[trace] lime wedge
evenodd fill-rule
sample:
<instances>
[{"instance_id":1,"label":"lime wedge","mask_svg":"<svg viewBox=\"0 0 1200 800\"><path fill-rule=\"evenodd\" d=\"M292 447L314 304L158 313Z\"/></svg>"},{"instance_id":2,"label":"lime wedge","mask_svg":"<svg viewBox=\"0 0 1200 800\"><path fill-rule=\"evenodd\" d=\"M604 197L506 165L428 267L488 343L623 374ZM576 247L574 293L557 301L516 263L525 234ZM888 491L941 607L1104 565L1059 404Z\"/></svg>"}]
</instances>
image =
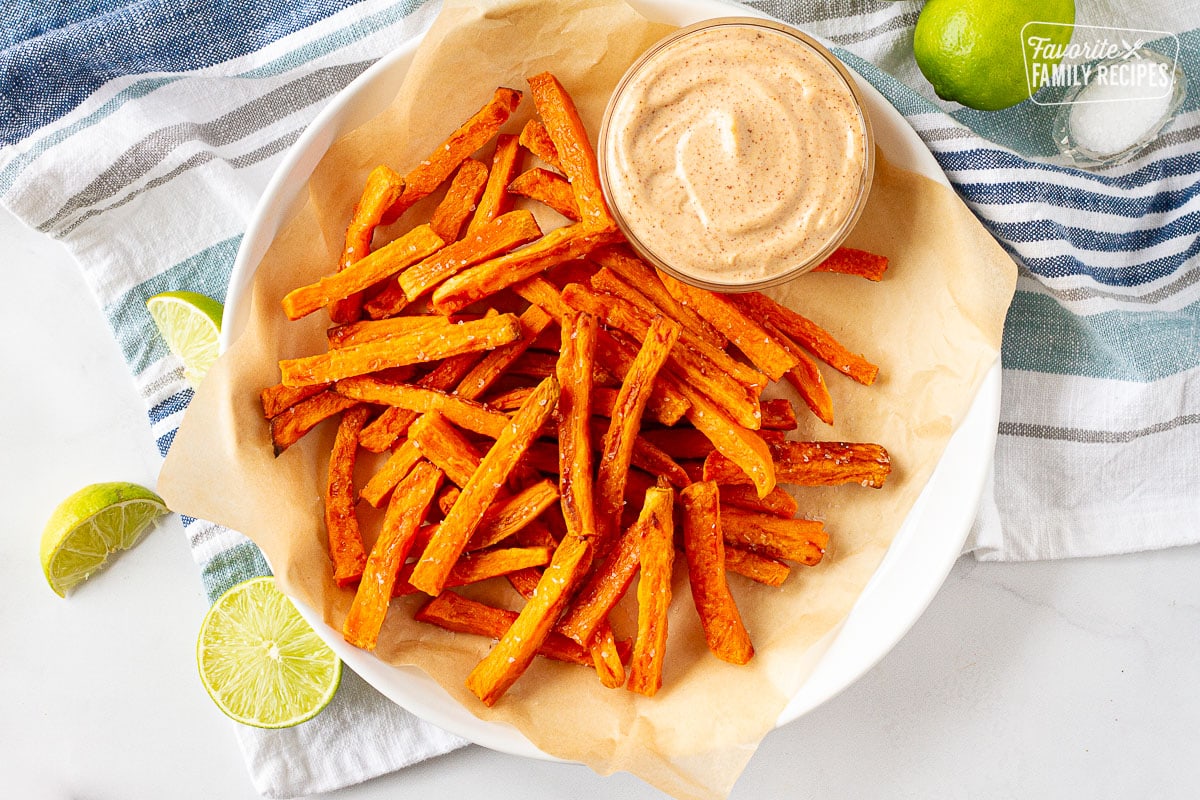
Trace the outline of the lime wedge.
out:
<instances>
[{"instance_id":1,"label":"lime wedge","mask_svg":"<svg viewBox=\"0 0 1200 800\"><path fill-rule=\"evenodd\" d=\"M223 306L212 298L193 292L177 291L158 294L151 297L146 302L147 308L170 350L184 362L185 377L193 387L198 387L219 354L218 339L222 322Z\"/></svg>"},{"instance_id":2,"label":"lime wedge","mask_svg":"<svg viewBox=\"0 0 1200 800\"><path fill-rule=\"evenodd\" d=\"M239 583L224 593L210 608L201 626L197 647L197 659L200 676L208 693L224 713L240 723L263 728L287 728L314 717L332 700L341 679L341 662L334 652L320 639L270 577L258 577Z\"/></svg>"},{"instance_id":3,"label":"lime wedge","mask_svg":"<svg viewBox=\"0 0 1200 800\"><path fill-rule=\"evenodd\" d=\"M40 560L50 587L61 596L104 565L113 553L131 547L157 518L169 511L161 498L150 490L135 484L123 482L109 482L89 485L68 497L58 505L45 526L40 544Z\"/></svg>"}]
</instances>

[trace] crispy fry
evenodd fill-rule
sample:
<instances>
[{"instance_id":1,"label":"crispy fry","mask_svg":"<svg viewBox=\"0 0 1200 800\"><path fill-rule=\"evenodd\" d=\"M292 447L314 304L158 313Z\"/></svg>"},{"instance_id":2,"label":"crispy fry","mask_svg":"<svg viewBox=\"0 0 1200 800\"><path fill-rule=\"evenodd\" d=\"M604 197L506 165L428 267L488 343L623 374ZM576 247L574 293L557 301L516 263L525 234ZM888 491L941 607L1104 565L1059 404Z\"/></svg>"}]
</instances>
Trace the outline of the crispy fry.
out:
<instances>
[{"instance_id":1,"label":"crispy fry","mask_svg":"<svg viewBox=\"0 0 1200 800\"><path fill-rule=\"evenodd\" d=\"M852 483L857 483L870 488L882 488L890 471L890 458L885 448L877 444L866 443L787 441L770 445L777 480L781 483L804 486L829 486ZM742 470L718 453L713 453L706 458L704 473L706 479L728 484L746 483L747 479Z\"/></svg>"},{"instance_id":2,"label":"crispy fry","mask_svg":"<svg viewBox=\"0 0 1200 800\"><path fill-rule=\"evenodd\" d=\"M285 409L270 420L270 431L275 453L277 457L319 423L328 418L357 404L357 401L341 396L330 390L325 390Z\"/></svg>"},{"instance_id":3,"label":"crispy fry","mask_svg":"<svg viewBox=\"0 0 1200 800\"><path fill-rule=\"evenodd\" d=\"M761 514L723 505L720 512L722 532L726 542L766 556L799 563L811 566L819 563L828 545L829 537L820 521L801 519L781 519L772 515Z\"/></svg>"},{"instance_id":4,"label":"crispy fry","mask_svg":"<svg viewBox=\"0 0 1200 800\"><path fill-rule=\"evenodd\" d=\"M450 481L460 487L465 486L478 468L483 454L437 411L432 411L422 415L410 426L409 433L410 440L425 457L443 470Z\"/></svg>"},{"instance_id":5,"label":"crispy fry","mask_svg":"<svg viewBox=\"0 0 1200 800\"><path fill-rule=\"evenodd\" d=\"M398 281L389 279L376 286L365 299L362 307L363 315L372 320L380 320L400 315L409 306L409 301Z\"/></svg>"},{"instance_id":6,"label":"crispy fry","mask_svg":"<svg viewBox=\"0 0 1200 800\"><path fill-rule=\"evenodd\" d=\"M355 597L343 625L343 636L348 643L367 650L375 649L397 578L412 545L414 537L433 499L442 478L442 472L426 461L415 466L393 493L378 538L367 559Z\"/></svg>"},{"instance_id":7,"label":"crispy fry","mask_svg":"<svg viewBox=\"0 0 1200 800\"><path fill-rule=\"evenodd\" d=\"M434 316L404 316L381 320L367 320L344 324L329 328L326 332L326 336L329 348L334 349L367 342L384 340L396 335L434 329L444 329L451 324L449 318Z\"/></svg>"},{"instance_id":8,"label":"crispy fry","mask_svg":"<svg viewBox=\"0 0 1200 800\"><path fill-rule=\"evenodd\" d=\"M831 272L858 276L876 282L881 280L888 267L888 261L887 257L874 254L867 251L846 247L838 247L828 258L816 267L814 271Z\"/></svg>"},{"instance_id":9,"label":"crispy fry","mask_svg":"<svg viewBox=\"0 0 1200 800\"><path fill-rule=\"evenodd\" d=\"M343 413L329 459L325 501L325 516L328 544L334 569L333 579L340 587L348 586L361 577L366 561L366 555L355 509L355 494L353 479L357 448L357 437L370 413L368 406L356 405Z\"/></svg>"},{"instance_id":10,"label":"crispy fry","mask_svg":"<svg viewBox=\"0 0 1200 800\"><path fill-rule=\"evenodd\" d=\"M658 316L651 322L643 344L621 387L611 421L602 443L595 494L597 542L597 554L603 556L619 531L621 511L623 507L625 482L643 412L656 377L666 362L680 334L680 325L665 317Z\"/></svg>"},{"instance_id":11,"label":"crispy fry","mask_svg":"<svg viewBox=\"0 0 1200 800\"><path fill-rule=\"evenodd\" d=\"M487 166L472 158L466 158L458 168L443 198L431 216L430 225L437 234L446 242L454 242L459 238L464 226L473 214L487 183L489 172Z\"/></svg>"},{"instance_id":12,"label":"crispy fry","mask_svg":"<svg viewBox=\"0 0 1200 800\"><path fill-rule=\"evenodd\" d=\"M434 192L466 158L479 149L495 135L517 107L523 94L517 90L501 87L496 89L491 99L475 114L439 145L415 168L405 175L405 190L384 216L383 222L389 223L397 219L416 202Z\"/></svg>"},{"instance_id":13,"label":"crispy fry","mask_svg":"<svg viewBox=\"0 0 1200 800\"><path fill-rule=\"evenodd\" d=\"M771 490L765 497L759 498L755 489L749 485L730 485L720 485L721 504L752 511L767 513L786 519L791 519L798 511L798 504L792 496L778 486Z\"/></svg>"},{"instance_id":14,"label":"crispy fry","mask_svg":"<svg viewBox=\"0 0 1200 800\"><path fill-rule=\"evenodd\" d=\"M555 76L547 71L527 79L536 109L555 148L561 168L570 181L583 223L591 229L616 230L616 225L605 203L600 184L597 160L588 135L572 99Z\"/></svg>"},{"instance_id":15,"label":"crispy fry","mask_svg":"<svg viewBox=\"0 0 1200 800\"><path fill-rule=\"evenodd\" d=\"M570 183L559 174L535 166L518 176L508 185L508 190L513 194L529 198L547 206L573 222L580 222L580 213Z\"/></svg>"},{"instance_id":16,"label":"crispy fry","mask_svg":"<svg viewBox=\"0 0 1200 800\"><path fill-rule=\"evenodd\" d=\"M829 425L833 425L833 409L831 396L816 362L798 345L768 322L764 325L780 344L799 360L797 365L786 373L785 377L801 397L817 418Z\"/></svg>"},{"instance_id":17,"label":"crispy fry","mask_svg":"<svg viewBox=\"0 0 1200 800\"><path fill-rule=\"evenodd\" d=\"M639 546L641 535L638 525L633 525L622 533L615 541L607 555L599 561L583 583L556 629L583 645L590 643L602 622L606 620L610 611L623 597L638 570L639 562Z\"/></svg>"},{"instance_id":18,"label":"crispy fry","mask_svg":"<svg viewBox=\"0 0 1200 800\"><path fill-rule=\"evenodd\" d=\"M738 425L726 414L724 410L698 394L694 394L689 398L692 404L687 416L694 426L708 437L715 447L716 452L736 464L750 478L760 497L765 497L776 485L775 468L767 445L758 433Z\"/></svg>"},{"instance_id":19,"label":"crispy fry","mask_svg":"<svg viewBox=\"0 0 1200 800\"><path fill-rule=\"evenodd\" d=\"M552 558L553 548L545 547L515 547L464 553L455 564L446 582L448 588L464 586L522 570L535 568L548 564ZM409 564L402 569L400 579L396 582L394 597L420 592L407 581L413 565Z\"/></svg>"},{"instance_id":20,"label":"crispy fry","mask_svg":"<svg viewBox=\"0 0 1200 800\"><path fill-rule=\"evenodd\" d=\"M525 210L517 210L489 219L478 226L472 226L461 240L451 244L405 270L399 275L398 282L410 303L450 276L535 239L542 233L531 213Z\"/></svg>"},{"instance_id":21,"label":"crispy fry","mask_svg":"<svg viewBox=\"0 0 1200 800\"><path fill-rule=\"evenodd\" d=\"M463 489L458 501L443 521L436 536L425 549L411 578L413 585L430 595L437 595L442 589L454 562L461 553L506 479L554 409L559 393L558 382L549 377L513 417Z\"/></svg>"},{"instance_id":22,"label":"crispy fry","mask_svg":"<svg viewBox=\"0 0 1200 800\"><path fill-rule=\"evenodd\" d=\"M445 591L416 611L415 617L418 621L436 625L447 630L498 639L502 637L518 616L517 612L496 608L463 597L453 592ZM539 648L537 654L548 658L584 666L592 666L592 660L587 650L567 637L551 632Z\"/></svg>"},{"instance_id":23,"label":"crispy fry","mask_svg":"<svg viewBox=\"0 0 1200 800\"><path fill-rule=\"evenodd\" d=\"M328 388L331 384L318 384L302 387L287 387L279 384L262 389L260 396L260 400L263 407L264 417L269 420L298 403L320 393Z\"/></svg>"},{"instance_id":24,"label":"crispy fry","mask_svg":"<svg viewBox=\"0 0 1200 800\"><path fill-rule=\"evenodd\" d=\"M405 408L420 413L439 412L460 427L496 439L508 423L508 416L473 401L454 395L409 384L388 384L367 376L341 380L336 385L338 392L362 401Z\"/></svg>"},{"instance_id":25,"label":"crispy fry","mask_svg":"<svg viewBox=\"0 0 1200 800\"><path fill-rule=\"evenodd\" d=\"M524 125L519 136L519 143L541 160L555 169L561 169L558 156L557 150L543 123L537 119L531 119Z\"/></svg>"},{"instance_id":26,"label":"crispy fry","mask_svg":"<svg viewBox=\"0 0 1200 800\"><path fill-rule=\"evenodd\" d=\"M637 634L629 670L628 689L652 697L661 686L668 628L668 611L672 597L672 577L674 554L673 491L667 487L658 486L648 490L637 528L639 539L637 546L640 565L640 574L637 592L638 610Z\"/></svg>"},{"instance_id":27,"label":"crispy fry","mask_svg":"<svg viewBox=\"0 0 1200 800\"><path fill-rule=\"evenodd\" d=\"M753 316L745 313L737 306L730 302L728 295L721 295L683 283L660 271L659 276L667 290L683 304L688 306L712 324L724 337L741 350L754 365L773 380L780 380L787 371L796 365L796 359L764 330Z\"/></svg>"},{"instance_id":28,"label":"crispy fry","mask_svg":"<svg viewBox=\"0 0 1200 800\"><path fill-rule=\"evenodd\" d=\"M385 463L366 483L360 493L360 498L374 507L378 508L398 484L422 458L421 450L412 441L406 441L393 451Z\"/></svg>"},{"instance_id":29,"label":"crispy fry","mask_svg":"<svg viewBox=\"0 0 1200 800\"><path fill-rule=\"evenodd\" d=\"M757 292L728 296L729 300L750 316L768 321L818 358L844 374L865 385L871 385L877 376L879 368L864 358L849 351L821 327L794 311Z\"/></svg>"},{"instance_id":30,"label":"crispy fry","mask_svg":"<svg viewBox=\"0 0 1200 800\"><path fill-rule=\"evenodd\" d=\"M378 282L423 259L444 246L443 240L435 234L429 225L420 225L394 241L335 273L321 278L315 283L292 290L282 300L283 309L290 320L296 320L330 304L371 287ZM348 322L358 318L355 314L351 319L341 318L337 321Z\"/></svg>"},{"instance_id":31,"label":"crispy fry","mask_svg":"<svg viewBox=\"0 0 1200 800\"><path fill-rule=\"evenodd\" d=\"M361 198L355 207L346 232L344 249L338 264L338 271L343 270L367 256L371 251L374 231L386 211L404 190L404 179L385 165L379 165L368 175ZM356 292L348 297L337 300L330 307L330 317L335 322L350 322L359 318L362 301L362 295Z\"/></svg>"},{"instance_id":32,"label":"crispy fry","mask_svg":"<svg viewBox=\"0 0 1200 800\"><path fill-rule=\"evenodd\" d=\"M466 546L466 550L471 551L492 546L520 531L559 499L559 491L553 481L544 479L527 487L512 497L492 505L485 514L478 527Z\"/></svg>"},{"instance_id":33,"label":"crispy fry","mask_svg":"<svg viewBox=\"0 0 1200 800\"><path fill-rule=\"evenodd\" d=\"M727 571L736 573L762 584L774 587L781 586L790 573L790 567L783 562L734 546L727 544L725 548L725 564Z\"/></svg>"},{"instance_id":34,"label":"crispy fry","mask_svg":"<svg viewBox=\"0 0 1200 800\"><path fill-rule=\"evenodd\" d=\"M581 223L555 228L529 245L471 267L449 278L433 291L433 306L439 313L450 314L560 263L585 256L597 247L618 241L620 234L609 228L593 229Z\"/></svg>"},{"instance_id":35,"label":"crispy fry","mask_svg":"<svg viewBox=\"0 0 1200 800\"><path fill-rule=\"evenodd\" d=\"M519 163L519 144L517 136L508 134L500 134L497 138L497 142L485 190L479 201L468 227L467 234L469 235L505 213L511 208L512 200L508 192L508 187L516 173Z\"/></svg>"},{"instance_id":36,"label":"crispy fry","mask_svg":"<svg viewBox=\"0 0 1200 800\"><path fill-rule=\"evenodd\" d=\"M568 535L588 541L596 537L597 527L593 490L592 453L590 424L592 377L598 326L595 317L585 313L569 312L563 318L561 328L561 348L556 370L558 383L561 387L558 412L558 455L560 504Z\"/></svg>"},{"instance_id":37,"label":"crispy fry","mask_svg":"<svg viewBox=\"0 0 1200 800\"><path fill-rule=\"evenodd\" d=\"M547 637L579 579L582 567L588 559L590 544L583 540L568 536L555 551L552 562L545 570L531 599L527 602L517 618L492 649L467 676L467 687L488 706L494 705L527 668Z\"/></svg>"},{"instance_id":38,"label":"crispy fry","mask_svg":"<svg viewBox=\"0 0 1200 800\"><path fill-rule=\"evenodd\" d=\"M290 387L338 380L406 364L428 362L464 353L494 348L514 340L520 335L520 326L515 315L503 314L453 326L447 332L421 331L396 336L384 342L374 342L347 347L317 355L280 361L282 383Z\"/></svg>"},{"instance_id":39,"label":"crispy fry","mask_svg":"<svg viewBox=\"0 0 1200 800\"><path fill-rule=\"evenodd\" d=\"M798 429L798 422L794 408L790 400L783 398L774 398L760 402L762 415L761 429L765 431L769 430L786 431Z\"/></svg>"},{"instance_id":40,"label":"crispy fry","mask_svg":"<svg viewBox=\"0 0 1200 800\"><path fill-rule=\"evenodd\" d=\"M692 595L710 651L720 659L735 664L746 664L753 655L754 649L726 581L724 542L717 484L710 482L697 482L681 492L684 510L683 519L685 549Z\"/></svg>"},{"instance_id":41,"label":"crispy fry","mask_svg":"<svg viewBox=\"0 0 1200 800\"><path fill-rule=\"evenodd\" d=\"M468 399L476 399L489 389L528 349L539 335L550 326L553 320L540 307L532 305L521 314L519 319L521 334L515 341L497 348L486 355L461 381L457 390L458 395Z\"/></svg>"}]
</instances>

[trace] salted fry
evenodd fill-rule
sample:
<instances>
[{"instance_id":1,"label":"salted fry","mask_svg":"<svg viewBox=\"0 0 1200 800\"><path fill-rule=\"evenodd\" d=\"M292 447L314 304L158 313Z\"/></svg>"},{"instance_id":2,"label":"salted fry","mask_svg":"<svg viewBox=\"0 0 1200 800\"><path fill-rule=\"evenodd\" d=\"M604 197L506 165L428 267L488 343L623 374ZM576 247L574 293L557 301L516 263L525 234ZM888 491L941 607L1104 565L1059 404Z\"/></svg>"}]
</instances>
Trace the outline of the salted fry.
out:
<instances>
[{"instance_id":1,"label":"salted fry","mask_svg":"<svg viewBox=\"0 0 1200 800\"><path fill-rule=\"evenodd\" d=\"M536 119L531 119L524 125L519 136L519 143L541 160L555 169L561 169L556 148L543 123Z\"/></svg>"},{"instance_id":2,"label":"salted fry","mask_svg":"<svg viewBox=\"0 0 1200 800\"><path fill-rule=\"evenodd\" d=\"M539 386L505 428L462 491L459 500L443 521L436 536L425 549L410 579L414 586L432 596L440 593L453 566L503 484L541 428L553 412L559 393L558 382L551 377Z\"/></svg>"},{"instance_id":3,"label":"salted fry","mask_svg":"<svg viewBox=\"0 0 1200 800\"><path fill-rule=\"evenodd\" d=\"M344 324L329 328L326 332L327 341L330 349L334 349L374 341L386 340L396 335L425 330L444 329L452 323L448 318L435 316L404 316L381 320L367 320Z\"/></svg>"},{"instance_id":4,"label":"salted fry","mask_svg":"<svg viewBox=\"0 0 1200 800\"><path fill-rule=\"evenodd\" d=\"M592 451L590 423L593 367L598 326L595 317L585 313L568 312L561 321L561 346L556 372L561 391L559 399L558 452L559 492L563 518L569 535L588 542L596 536L597 524L593 490Z\"/></svg>"},{"instance_id":5,"label":"salted fry","mask_svg":"<svg viewBox=\"0 0 1200 800\"><path fill-rule=\"evenodd\" d=\"M553 481L545 479L531 485L506 500L493 504L485 514L478 527L466 546L466 550L471 551L492 546L519 532L559 499L559 491Z\"/></svg>"},{"instance_id":6,"label":"salted fry","mask_svg":"<svg viewBox=\"0 0 1200 800\"><path fill-rule=\"evenodd\" d=\"M520 336L520 326L515 315L505 314L454 325L447 331L419 331L393 337L385 342L374 342L342 348L317 355L279 361L283 385L296 386L339 380L406 364L427 362L469 352L491 349L514 340Z\"/></svg>"},{"instance_id":7,"label":"salted fry","mask_svg":"<svg viewBox=\"0 0 1200 800\"><path fill-rule=\"evenodd\" d=\"M556 548L553 559L543 574L532 597L524 606L517 618L492 649L469 674L466 681L467 687L488 706L493 706L527 668L547 637L579 579L582 567L588 559L590 544L578 538L568 537Z\"/></svg>"},{"instance_id":8,"label":"salted fry","mask_svg":"<svg viewBox=\"0 0 1200 800\"><path fill-rule=\"evenodd\" d=\"M641 534L636 523L627 529L616 539L607 555L600 560L584 581L556 629L583 645L591 642L598 628L607 618L609 613L625 594L638 570L639 564L639 549Z\"/></svg>"},{"instance_id":9,"label":"salted fry","mask_svg":"<svg viewBox=\"0 0 1200 800\"><path fill-rule=\"evenodd\" d=\"M494 136L517 108L522 96L520 91L501 87L496 89L491 100L439 145L415 168L404 176L405 182L404 191L384 216L383 222L390 223L398 218L415 203L432 193L473 153L478 150Z\"/></svg>"},{"instance_id":10,"label":"salted fry","mask_svg":"<svg viewBox=\"0 0 1200 800\"><path fill-rule=\"evenodd\" d=\"M405 441L390 454L386 462L366 483L360 493L360 498L377 508L387 499L396 485L408 475L411 470L422 458L421 450L411 441Z\"/></svg>"},{"instance_id":11,"label":"salted fry","mask_svg":"<svg viewBox=\"0 0 1200 800\"><path fill-rule=\"evenodd\" d=\"M343 413L329 459L325 499L325 516L328 544L334 570L333 579L340 587L348 586L361 577L366 561L366 555L355 509L356 494L352 483L357 450L357 437L371 411L367 406L356 405Z\"/></svg>"},{"instance_id":12,"label":"salted fry","mask_svg":"<svg viewBox=\"0 0 1200 800\"><path fill-rule=\"evenodd\" d=\"M524 210L517 210L489 219L478 226L471 227L462 239L449 245L403 271L397 280L410 303L450 276L535 239L542 233L531 213Z\"/></svg>"},{"instance_id":13,"label":"salted fry","mask_svg":"<svg viewBox=\"0 0 1200 800\"><path fill-rule=\"evenodd\" d=\"M262 405L265 419L270 420L289 408L300 402L320 393L328 388L330 384L318 384L302 387L286 387L279 383L261 390L260 401Z\"/></svg>"},{"instance_id":14,"label":"salted fry","mask_svg":"<svg viewBox=\"0 0 1200 800\"><path fill-rule=\"evenodd\" d=\"M458 239L464 226L471 217L486 187L489 173L488 168L480 162L472 158L466 158L457 169L445 195L431 216L430 225L436 234L448 243Z\"/></svg>"},{"instance_id":15,"label":"salted fry","mask_svg":"<svg viewBox=\"0 0 1200 800\"><path fill-rule=\"evenodd\" d=\"M625 484L641 419L656 377L666 362L680 334L680 325L660 315L651 322L643 344L620 389L610 424L601 445L595 496L597 536L597 553L603 556L619 531Z\"/></svg>"},{"instance_id":16,"label":"salted fry","mask_svg":"<svg viewBox=\"0 0 1200 800\"><path fill-rule=\"evenodd\" d=\"M409 428L409 441L428 459L443 470L450 481L460 487L465 486L478 468L483 454L435 410L422 415Z\"/></svg>"},{"instance_id":17,"label":"salted fry","mask_svg":"<svg viewBox=\"0 0 1200 800\"><path fill-rule=\"evenodd\" d=\"M668 630L668 612L672 597L672 578L674 555L673 490L660 486L649 489L636 528L639 534L638 550L640 566L640 574L637 592L638 610L637 634L630 664L627 689L651 697L661 688Z\"/></svg>"},{"instance_id":18,"label":"salted fry","mask_svg":"<svg viewBox=\"0 0 1200 800\"><path fill-rule=\"evenodd\" d=\"M508 192L508 187L516 173L519 163L519 143L516 135L500 134L497 138L497 142L485 190L479 201L468 227L467 234L471 234L511 209L512 200Z\"/></svg>"},{"instance_id":19,"label":"salted fry","mask_svg":"<svg viewBox=\"0 0 1200 800\"><path fill-rule=\"evenodd\" d=\"M781 586L790 574L790 567L781 561L727 544L725 548L725 564L727 572L733 572L765 585L776 587Z\"/></svg>"},{"instance_id":20,"label":"salted fry","mask_svg":"<svg viewBox=\"0 0 1200 800\"><path fill-rule=\"evenodd\" d=\"M716 453L735 464L754 485L760 498L766 496L776 485L775 467L767 444L757 432L738 425L719 407L700 395L694 394L689 397L692 405L687 414L688 418L696 428L706 435L714 445Z\"/></svg>"},{"instance_id":21,"label":"salted fry","mask_svg":"<svg viewBox=\"0 0 1200 800\"><path fill-rule=\"evenodd\" d=\"M828 486L856 483L869 488L882 488L890 471L890 458L885 448L877 444L867 443L785 441L770 446L776 477L780 483L804 486ZM705 459L704 478L724 484L748 483L743 471L720 453L712 453Z\"/></svg>"},{"instance_id":22,"label":"salted fry","mask_svg":"<svg viewBox=\"0 0 1200 800\"><path fill-rule=\"evenodd\" d=\"M788 431L797 429L798 422L794 408L790 400L783 398L774 398L760 402L762 416L760 428L764 431L769 430Z\"/></svg>"},{"instance_id":23,"label":"salted fry","mask_svg":"<svg viewBox=\"0 0 1200 800\"><path fill-rule=\"evenodd\" d=\"M714 482L697 482L681 492L684 510L683 518L685 551L692 596L702 625L709 650L720 659L735 664L746 664L753 655L754 650L735 602L728 588L725 570L725 551L718 488Z\"/></svg>"},{"instance_id":24,"label":"salted fry","mask_svg":"<svg viewBox=\"0 0 1200 800\"><path fill-rule=\"evenodd\" d=\"M827 386L816 362L798 345L768 322L764 325L781 345L797 358L798 364L785 374L786 378L817 418L829 425L833 425L833 410L832 399Z\"/></svg>"},{"instance_id":25,"label":"salted fry","mask_svg":"<svg viewBox=\"0 0 1200 800\"><path fill-rule=\"evenodd\" d=\"M324 390L319 393L301 401L285 409L270 420L270 432L275 454L277 457L322 421L357 404L357 401L341 396L330 390Z\"/></svg>"},{"instance_id":26,"label":"salted fry","mask_svg":"<svg viewBox=\"0 0 1200 800\"><path fill-rule=\"evenodd\" d=\"M448 588L461 587L522 570L536 568L550 563L554 548L544 547L514 547L465 553L455 564L446 582ZM412 564L401 570L401 575L395 586L394 595L399 596L419 592L406 578L411 572Z\"/></svg>"},{"instance_id":27,"label":"salted fry","mask_svg":"<svg viewBox=\"0 0 1200 800\"><path fill-rule=\"evenodd\" d=\"M811 566L819 563L828 545L829 538L820 521L799 518L795 519L784 519L771 515L760 514L723 505L720 511L722 532L726 542L766 556L799 563Z\"/></svg>"},{"instance_id":28,"label":"salted fry","mask_svg":"<svg viewBox=\"0 0 1200 800\"><path fill-rule=\"evenodd\" d=\"M570 183L559 174L535 166L516 177L507 188L510 193L534 200L547 206L573 222L580 222L580 213Z\"/></svg>"},{"instance_id":29,"label":"salted fry","mask_svg":"<svg viewBox=\"0 0 1200 800\"><path fill-rule=\"evenodd\" d=\"M361 198L356 205L346 232L343 252L338 264L338 271L343 270L365 257L371 252L373 235L385 212L404 190L404 179L385 165L379 165L368 175ZM362 302L361 293L355 293L333 303L330 307L330 317L335 322L349 322L358 319Z\"/></svg>"},{"instance_id":30,"label":"salted fry","mask_svg":"<svg viewBox=\"0 0 1200 800\"><path fill-rule=\"evenodd\" d=\"M758 497L756 490L752 486L739 484L735 485L721 484L720 489L721 504L751 511L771 514L789 520L799 511L797 501L789 494L778 486L762 498Z\"/></svg>"},{"instance_id":31,"label":"salted fry","mask_svg":"<svg viewBox=\"0 0 1200 800\"><path fill-rule=\"evenodd\" d=\"M426 461L415 466L393 493L378 538L367 559L356 594L343 625L343 636L348 643L367 650L375 649L397 578L412 545L415 535L432 501L442 477L441 471Z\"/></svg>"},{"instance_id":32,"label":"salted fry","mask_svg":"<svg viewBox=\"0 0 1200 800\"><path fill-rule=\"evenodd\" d=\"M821 327L796 312L757 292L728 296L730 301L748 315L768 321L818 358L844 374L865 385L872 385L878 373L878 367L864 358L849 351Z\"/></svg>"},{"instance_id":33,"label":"salted fry","mask_svg":"<svg viewBox=\"0 0 1200 800\"><path fill-rule=\"evenodd\" d=\"M491 351L460 381L457 391L459 396L469 399L479 398L485 392L527 351L538 336L550 326L553 321L540 307L532 305L519 316L521 334L516 340Z\"/></svg>"},{"instance_id":34,"label":"salted fry","mask_svg":"<svg viewBox=\"0 0 1200 800\"><path fill-rule=\"evenodd\" d=\"M336 386L338 392L362 401L404 408L419 413L439 412L460 427L496 439L509 422L508 417L481 404L452 394L408 384L391 384L366 376L340 380Z\"/></svg>"},{"instance_id":35,"label":"salted fry","mask_svg":"<svg viewBox=\"0 0 1200 800\"><path fill-rule=\"evenodd\" d=\"M392 242L333 274L323 277L314 283L292 290L282 300L283 309L290 320L297 320L332 303L364 290L432 254L444 245L443 240L435 234L429 225L421 225Z\"/></svg>"},{"instance_id":36,"label":"salted fry","mask_svg":"<svg viewBox=\"0 0 1200 800\"><path fill-rule=\"evenodd\" d=\"M816 267L814 271L839 273L858 276L873 281L880 281L889 266L887 257L871 253L863 250L846 247L838 247L828 258Z\"/></svg>"}]
</instances>

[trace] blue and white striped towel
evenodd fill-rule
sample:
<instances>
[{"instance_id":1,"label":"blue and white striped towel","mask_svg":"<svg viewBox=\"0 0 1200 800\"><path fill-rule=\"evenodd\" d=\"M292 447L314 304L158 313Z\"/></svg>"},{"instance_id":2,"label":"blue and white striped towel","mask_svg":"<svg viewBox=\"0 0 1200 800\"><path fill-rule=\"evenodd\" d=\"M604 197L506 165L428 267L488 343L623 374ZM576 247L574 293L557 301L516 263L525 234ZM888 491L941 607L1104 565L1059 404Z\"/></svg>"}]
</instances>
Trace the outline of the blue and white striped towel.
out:
<instances>
[{"instance_id":1,"label":"blue and white striped towel","mask_svg":"<svg viewBox=\"0 0 1200 800\"><path fill-rule=\"evenodd\" d=\"M999 113L974 112L937 101L912 60L911 42L920 2L830 1L808 4L762 1L749 4L824 37L898 107L929 146L964 199L1017 260L1021 274L1003 341L1003 405L994 474L968 547L980 558L1017 560L1117 553L1200 541L1200 389L1200 86L1195 86L1176 120L1150 149L1125 166L1087 172L1056 166L1050 150L1050 113L1029 103ZM143 301L159 291L190 288L221 300L245 223L278 160L326 101L383 54L426 29L437 4L389 0L253 0L232 4L209 0L61 0L0 9L0 201L31 226L65 242L95 292L147 406L153 434L165 455L190 397L180 366L159 341ZM238 730L256 787L268 796L295 796L350 784L460 745L459 740L411 718L350 676L331 709L311 722L284 732ZM1200 76L1200 9L1162 2L1095 6L1079 0L1079 23L1166 30L1179 34L1181 65L1187 75ZM209 595L267 568L256 548L237 534L202 521L184 520Z\"/></svg>"}]
</instances>

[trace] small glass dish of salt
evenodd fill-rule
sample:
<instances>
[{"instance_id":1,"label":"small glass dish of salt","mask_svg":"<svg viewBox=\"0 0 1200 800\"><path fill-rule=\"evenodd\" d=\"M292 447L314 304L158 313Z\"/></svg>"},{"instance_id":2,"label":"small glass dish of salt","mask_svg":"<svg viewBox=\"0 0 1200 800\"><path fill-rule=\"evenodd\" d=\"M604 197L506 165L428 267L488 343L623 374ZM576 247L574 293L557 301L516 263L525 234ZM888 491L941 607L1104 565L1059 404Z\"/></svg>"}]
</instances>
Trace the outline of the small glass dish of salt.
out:
<instances>
[{"instance_id":1,"label":"small glass dish of salt","mask_svg":"<svg viewBox=\"0 0 1200 800\"><path fill-rule=\"evenodd\" d=\"M1078 166L1107 166L1127 161L1151 143L1171 120L1184 101L1186 94L1186 78L1173 60L1153 50L1143 47L1127 55L1092 65L1090 81L1071 90L1064 98L1055 120L1054 138L1059 151Z\"/></svg>"}]
</instances>

